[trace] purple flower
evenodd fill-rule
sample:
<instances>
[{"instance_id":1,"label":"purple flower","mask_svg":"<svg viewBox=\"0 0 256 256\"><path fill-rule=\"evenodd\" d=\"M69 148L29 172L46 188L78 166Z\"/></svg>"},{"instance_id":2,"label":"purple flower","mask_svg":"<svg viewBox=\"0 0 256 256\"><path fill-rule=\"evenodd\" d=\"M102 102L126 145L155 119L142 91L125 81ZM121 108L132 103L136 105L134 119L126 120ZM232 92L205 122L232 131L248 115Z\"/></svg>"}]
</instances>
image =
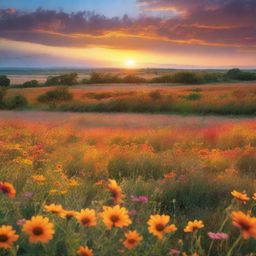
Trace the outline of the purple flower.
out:
<instances>
[{"instance_id":1,"label":"purple flower","mask_svg":"<svg viewBox=\"0 0 256 256\"><path fill-rule=\"evenodd\" d=\"M22 225L26 223L26 219L22 218L24 219L21 219L17 220L16 224L18 225Z\"/></svg>"},{"instance_id":2,"label":"purple flower","mask_svg":"<svg viewBox=\"0 0 256 256\"><path fill-rule=\"evenodd\" d=\"M225 233L216 233L208 232L208 236L212 239L217 240L224 240L228 239L229 235Z\"/></svg>"},{"instance_id":3,"label":"purple flower","mask_svg":"<svg viewBox=\"0 0 256 256\"><path fill-rule=\"evenodd\" d=\"M139 202L148 202L148 197L146 196L140 196L138 197L131 195L131 199L134 201Z\"/></svg>"},{"instance_id":4,"label":"purple flower","mask_svg":"<svg viewBox=\"0 0 256 256\"><path fill-rule=\"evenodd\" d=\"M170 255L178 255L182 252L180 251L175 249L171 249L169 252Z\"/></svg>"},{"instance_id":5,"label":"purple flower","mask_svg":"<svg viewBox=\"0 0 256 256\"><path fill-rule=\"evenodd\" d=\"M25 196L23 197L26 197L31 198L33 195L33 193L27 193L23 195Z\"/></svg>"}]
</instances>

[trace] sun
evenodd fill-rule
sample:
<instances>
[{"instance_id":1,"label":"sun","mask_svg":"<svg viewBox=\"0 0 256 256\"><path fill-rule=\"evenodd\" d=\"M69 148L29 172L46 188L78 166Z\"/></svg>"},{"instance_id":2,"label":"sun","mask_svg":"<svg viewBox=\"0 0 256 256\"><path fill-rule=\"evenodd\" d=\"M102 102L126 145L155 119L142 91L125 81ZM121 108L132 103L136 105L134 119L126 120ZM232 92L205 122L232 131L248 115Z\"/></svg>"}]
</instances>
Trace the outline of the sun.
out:
<instances>
[{"instance_id":1,"label":"sun","mask_svg":"<svg viewBox=\"0 0 256 256\"><path fill-rule=\"evenodd\" d=\"M134 67L136 63L135 62L133 59L127 59L125 62L126 67L130 68Z\"/></svg>"}]
</instances>

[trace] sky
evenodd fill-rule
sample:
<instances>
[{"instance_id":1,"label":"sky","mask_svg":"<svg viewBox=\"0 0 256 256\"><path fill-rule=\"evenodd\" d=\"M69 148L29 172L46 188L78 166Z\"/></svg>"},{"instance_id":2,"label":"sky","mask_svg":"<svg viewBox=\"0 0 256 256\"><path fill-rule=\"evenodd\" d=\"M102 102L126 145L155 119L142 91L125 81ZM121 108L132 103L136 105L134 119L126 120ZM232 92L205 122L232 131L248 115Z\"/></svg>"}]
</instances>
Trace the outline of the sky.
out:
<instances>
[{"instance_id":1,"label":"sky","mask_svg":"<svg viewBox=\"0 0 256 256\"><path fill-rule=\"evenodd\" d=\"M0 0L0 67L96 67L141 68L227 68L233 67L246 68L256 68L256 0L75 0Z\"/></svg>"}]
</instances>

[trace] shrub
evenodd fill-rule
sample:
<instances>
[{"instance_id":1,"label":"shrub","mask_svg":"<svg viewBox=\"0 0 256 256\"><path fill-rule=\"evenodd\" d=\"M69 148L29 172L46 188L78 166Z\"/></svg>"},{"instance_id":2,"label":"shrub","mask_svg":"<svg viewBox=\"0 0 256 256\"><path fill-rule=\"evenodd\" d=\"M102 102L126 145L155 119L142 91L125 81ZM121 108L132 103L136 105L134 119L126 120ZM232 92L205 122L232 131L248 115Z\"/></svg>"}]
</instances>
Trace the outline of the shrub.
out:
<instances>
[{"instance_id":1,"label":"shrub","mask_svg":"<svg viewBox=\"0 0 256 256\"><path fill-rule=\"evenodd\" d=\"M227 77L231 79L245 81L249 81L256 80L256 72L243 71L237 68L235 68L230 70L229 70L226 75Z\"/></svg>"},{"instance_id":2,"label":"shrub","mask_svg":"<svg viewBox=\"0 0 256 256\"><path fill-rule=\"evenodd\" d=\"M141 83L146 82L146 79L143 78L135 75L128 75L124 77L123 80L124 83Z\"/></svg>"},{"instance_id":3,"label":"shrub","mask_svg":"<svg viewBox=\"0 0 256 256\"><path fill-rule=\"evenodd\" d=\"M191 100L200 100L202 96L200 93L190 93L187 97L186 95L186 99Z\"/></svg>"},{"instance_id":4,"label":"shrub","mask_svg":"<svg viewBox=\"0 0 256 256\"><path fill-rule=\"evenodd\" d=\"M202 77L199 72L185 71L180 71L175 73L174 73L172 77L172 82L176 83L193 84L200 84L204 82Z\"/></svg>"},{"instance_id":5,"label":"shrub","mask_svg":"<svg viewBox=\"0 0 256 256\"><path fill-rule=\"evenodd\" d=\"M69 92L67 87L59 87L55 88L57 89L51 90L41 95L37 98L38 101L43 103L45 102L49 102L68 101L72 100L73 96L73 94Z\"/></svg>"},{"instance_id":6,"label":"shrub","mask_svg":"<svg viewBox=\"0 0 256 256\"><path fill-rule=\"evenodd\" d=\"M49 86L58 85L74 85L78 83L78 74L73 72L73 73L61 75L59 76L50 76L48 77L46 83L45 81L45 85Z\"/></svg>"},{"instance_id":7,"label":"shrub","mask_svg":"<svg viewBox=\"0 0 256 256\"><path fill-rule=\"evenodd\" d=\"M29 81L25 81L27 82L23 83L22 87L24 88L28 88L37 87L39 86L39 82L36 80L31 80Z\"/></svg>"},{"instance_id":8,"label":"shrub","mask_svg":"<svg viewBox=\"0 0 256 256\"><path fill-rule=\"evenodd\" d=\"M10 79L6 78L8 77L4 75L0 75L0 87L6 87L10 86Z\"/></svg>"},{"instance_id":9,"label":"shrub","mask_svg":"<svg viewBox=\"0 0 256 256\"><path fill-rule=\"evenodd\" d=\"M118 83L122 82L122 80L118 75L114 75L109 73L103 73L93 72L91 75L90 80L89 78L88 83L92 83L90 84L97 83Z\"/></svg>"},{"instance_id":10,"label":"shrub","mask_svg":"<svg viewBox=\"0 0 256 256\"><path fill-rule=\"evenodd\" d=\"M26 107L28 104L26 97L25 97L21 95L17 95L15 96L14 96L8 99L6 104L8 109L17 109Z\"/></svg>"},{"instance_id":11,"label":"shrub","mask_svg":"<svg viewBox=\"0 0 256 256\"><path fill-rule=\"evenodd\" d=\"M3 88L1 89L0 90L0 109L3 109L5 106L4 97L6 94L6 90L7 89Z\"/></svg>"}]
</instances>

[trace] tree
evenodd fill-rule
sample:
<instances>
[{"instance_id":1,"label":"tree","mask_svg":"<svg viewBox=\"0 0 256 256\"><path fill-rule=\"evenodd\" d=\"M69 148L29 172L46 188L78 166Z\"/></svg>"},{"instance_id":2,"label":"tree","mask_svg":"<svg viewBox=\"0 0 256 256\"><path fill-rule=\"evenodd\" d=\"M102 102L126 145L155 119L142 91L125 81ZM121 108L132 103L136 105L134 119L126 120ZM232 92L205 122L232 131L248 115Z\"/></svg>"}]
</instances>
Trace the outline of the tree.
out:
<instances>
[{"instance_id":1,"label":"tree","mask_svg":"<svg viewBox=\"0 0 256 256\"><path fill-rule=\"evenodd\" d=\"M0 87L6 87L10 86L10 79L6 78L8 77L4 75L1 75L0 78Z\"/></svg>"}]
</instances>

